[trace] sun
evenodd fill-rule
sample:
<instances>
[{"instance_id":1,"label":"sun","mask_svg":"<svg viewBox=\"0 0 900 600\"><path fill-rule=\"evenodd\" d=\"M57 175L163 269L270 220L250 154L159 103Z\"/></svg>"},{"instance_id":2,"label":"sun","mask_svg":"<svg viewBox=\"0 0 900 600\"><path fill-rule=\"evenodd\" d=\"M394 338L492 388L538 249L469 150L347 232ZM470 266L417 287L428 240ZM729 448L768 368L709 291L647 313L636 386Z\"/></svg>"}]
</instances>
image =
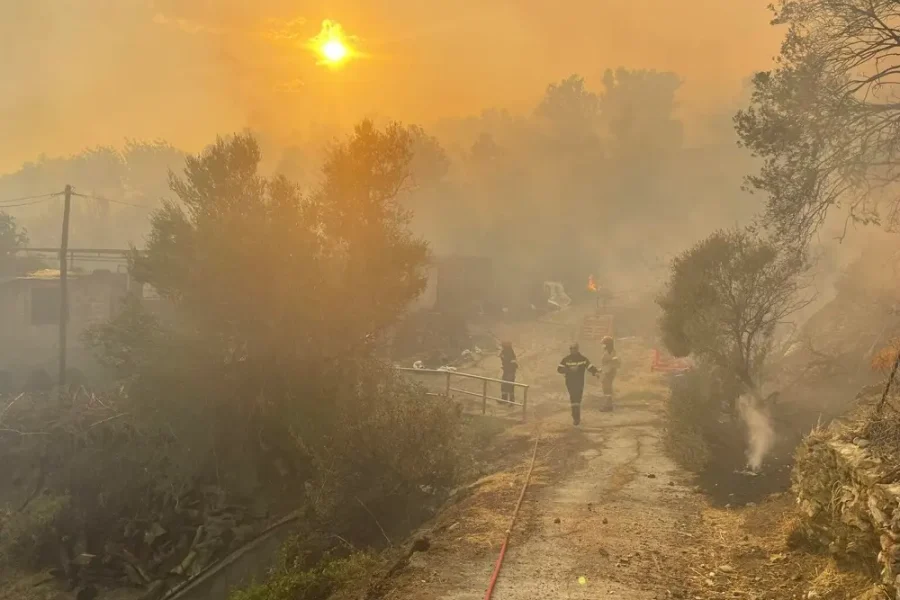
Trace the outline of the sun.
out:
<instances>
[{"instance_id":1,"label":"sun","mask_svg":"<svg viewBox=\"0 0 900 600\"><path fill-rule=\"evenodd\" d=\"M335 63L342 61L347 57L348 53L347 47L339 40L334 39L327 42L322 46L320 52L323 58L330 62Z\"/></svg>"},{"instance_id":2,"label":"sun","mask_svg":"<svg viewBox=\"0 0 900 600\"><path fill-rule=\"evenodd\" d=\"M358 55L353 45L354 38L346 34L339 23L329 20L324 20L320 32L308 42L307 47L319 56L319 64L335 67Z\"/></svg>"}]
</instances>

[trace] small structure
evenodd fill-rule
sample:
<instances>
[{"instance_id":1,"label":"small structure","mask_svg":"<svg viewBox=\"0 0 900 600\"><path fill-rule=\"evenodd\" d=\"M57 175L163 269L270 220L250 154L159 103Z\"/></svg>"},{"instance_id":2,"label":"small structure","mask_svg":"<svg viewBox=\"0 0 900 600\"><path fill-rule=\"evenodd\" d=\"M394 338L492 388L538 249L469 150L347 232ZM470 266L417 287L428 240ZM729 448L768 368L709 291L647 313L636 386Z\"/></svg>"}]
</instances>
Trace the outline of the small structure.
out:
<instances>
[{"instance_id":1,"label":"small structure","mask_svg":"<svg viewBox=\"0 0 900 600\"><path fill-rule=\"evenodd\" d=\"M59 351L60 301L60 279L58 270L42 270L26 276L0 279L0 371L11 373L15 379L37 369L44 369L50 373L55 373ZM68 318L69 366L78 369L89 368L93 363L87 350L81 342L84 333L90 326L107 321L117 313L130 287L129 275L105 270L96 270L88 274L75 272L68 275L69 311Z\"/></svg>"},{"instance_id":2,"label":"small structure","mask_svg":"<svg viewBox=\"0 0 900 600\"><path fill-rule=\"evenodd\" d=\"M489 258L464 256L446 256L436 258L427 268L426 276L427 280L425 290L409 308L410 311L423 310L437 310L443 312L462 314L477 314L483 311L486 304L492 303L494 290L492 263Z\"/></svg>"}]
</instances>

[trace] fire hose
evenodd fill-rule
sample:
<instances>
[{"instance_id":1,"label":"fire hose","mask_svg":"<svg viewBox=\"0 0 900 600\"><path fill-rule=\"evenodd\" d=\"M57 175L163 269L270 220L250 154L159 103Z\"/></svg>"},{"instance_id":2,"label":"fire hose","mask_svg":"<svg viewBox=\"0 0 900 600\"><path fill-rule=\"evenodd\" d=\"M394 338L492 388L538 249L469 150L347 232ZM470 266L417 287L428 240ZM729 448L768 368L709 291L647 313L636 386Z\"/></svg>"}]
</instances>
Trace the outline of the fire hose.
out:
<instances>
[{"instance_id":1,"label":"fire hose","mask_svg":"<svg viewBox=\"0 0 900 600\"><path fill-rule=\"evenodd\" d=\"M505 533L505 537L488 586L485 596L485 600L491 600L494 589L498 579L513 528L530 481L536 458L536 454L540 439L540 431L538 428L528 470L517 502L512 515L509 526Z\"/></svg>"}]
</instances>

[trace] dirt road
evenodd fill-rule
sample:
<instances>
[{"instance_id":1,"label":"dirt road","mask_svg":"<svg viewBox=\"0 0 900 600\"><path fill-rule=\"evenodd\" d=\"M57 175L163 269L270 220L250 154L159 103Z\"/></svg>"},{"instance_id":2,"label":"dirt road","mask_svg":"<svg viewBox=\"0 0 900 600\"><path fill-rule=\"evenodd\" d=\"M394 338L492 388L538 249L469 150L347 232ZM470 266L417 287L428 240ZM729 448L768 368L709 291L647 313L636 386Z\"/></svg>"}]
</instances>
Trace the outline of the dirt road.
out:
<instances>
[{"instance_id":1,"label":"dirt road","mask_svg":"<svg viewBox=\"0 0 900 600\"><path fill-rule=\"evenodd\" d=\"M500 333L518 347L523 381L530 383L537 419L509 430L509 437L541 435L536 471L515 527L494 597L498 600L546 598L655 598L669 589L673 570L681 567L680 550L691 534L682 524L695 521L702 500L684 485L688 480L661 451L661 418L665 393L665 382L649 372L649 346L637 337L617 342L623 365L617 384L618 399L614 413L602 413L592 407L599 384L589 378L582 427L573 428L561 379L554 370L572 337L579 314L574 313L555 324L538 323ZM432 541L429 552L415 554L405 572L394 581L385 598L463 600L483 598L509 519L524 478L528 454L522 453L521 467L486 477L473 488L470 494L448 509L427 532Z\"/></svg>"}]
</instances>

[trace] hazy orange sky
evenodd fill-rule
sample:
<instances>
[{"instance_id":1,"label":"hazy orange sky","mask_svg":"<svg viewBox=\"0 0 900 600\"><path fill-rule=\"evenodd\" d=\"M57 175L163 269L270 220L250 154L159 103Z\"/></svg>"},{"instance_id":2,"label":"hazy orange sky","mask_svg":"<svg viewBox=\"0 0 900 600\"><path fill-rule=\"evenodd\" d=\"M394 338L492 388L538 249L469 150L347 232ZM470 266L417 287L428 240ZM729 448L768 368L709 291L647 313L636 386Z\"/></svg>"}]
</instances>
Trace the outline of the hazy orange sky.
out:
<instances>
[{"instance_id":1,"label":"hazy orange sky","mask_svg":"<svg viewBox=\"0 0 900 600\"><path fill-rule=\"evenodd\" d=\"M769 67L784 31L769 26L768 0L571 0L562 3L543 0L143 0L0 0L0 140L0 171L7 171L42 152L58 155L101 143L120 145L124 138L160 138L194 151L217 135L252 126L280 132L305 131L311 122L353 121L370 114L425 124L441 118L471 115L492 106L520 113L531 111L548 84L576 72L597 89L603 70L620 66L675 71L686 81L679 98L690 135L697 116L732 108L744 81L753 71ZM359 48L370 55L338 71L323 69L303 45L328 17L359 38Z\"/></svg>"}]
</instances>

